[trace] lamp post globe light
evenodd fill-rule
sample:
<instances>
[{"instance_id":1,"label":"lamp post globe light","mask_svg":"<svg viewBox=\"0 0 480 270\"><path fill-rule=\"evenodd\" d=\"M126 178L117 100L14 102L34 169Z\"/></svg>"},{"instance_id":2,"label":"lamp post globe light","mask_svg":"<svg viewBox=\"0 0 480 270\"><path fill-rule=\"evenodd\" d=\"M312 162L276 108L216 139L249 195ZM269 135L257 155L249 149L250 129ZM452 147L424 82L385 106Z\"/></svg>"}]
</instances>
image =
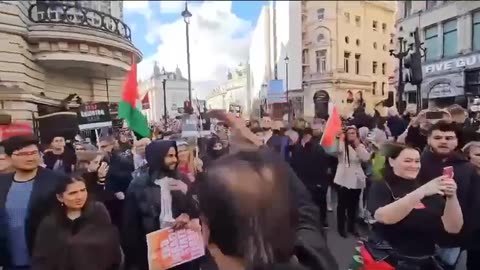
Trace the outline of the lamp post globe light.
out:
<instances>
[{"instance_id":1,"label":"lamp post globe light","mask_svg":"<svg viewBox=\"0 0 480 270\"><path fill-rule=\"evenodd\" d=\"M189 29L190 19L192 16L191 12L188 9L188 4L186 0L185 5L185 9L181 12L181 16L185 19L184 20L186 27L186 45L187 63L187 67L188 85L188 89L189 101L191 105L192 99L191 76L190 57L189 36Z\"/></svg>"},{"instance_id":2,"label":"lamp post globe light","mask_svg":"<svg viewBox=\"0 0 480 270\"><path fill-rule=\"evenodd\" d=\"M287 104L288 122L290 123L291 108L290 104L289 95L289 59L288 54L284 59L285 63L285 67L286 77L285 76L286 82L286 98Z\"/></svg>"}]
</instances>

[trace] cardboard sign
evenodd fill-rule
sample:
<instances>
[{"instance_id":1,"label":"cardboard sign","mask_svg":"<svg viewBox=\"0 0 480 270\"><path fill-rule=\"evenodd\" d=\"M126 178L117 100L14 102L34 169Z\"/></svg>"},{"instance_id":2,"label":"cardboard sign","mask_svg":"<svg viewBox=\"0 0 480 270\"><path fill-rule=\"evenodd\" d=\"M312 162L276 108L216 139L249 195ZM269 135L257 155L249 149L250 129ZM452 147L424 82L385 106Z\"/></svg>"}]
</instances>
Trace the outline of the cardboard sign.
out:
<instances>
[{"instance_id":1,"label":"cardboard sign","mask_svg":"<svg viewBox=\"0 0 480 270\"><path fill-rule=\"evenodd\" d=\"M147 234L146 236L148 251L148 258L149 270L164 270L188 262L205 255L205 248L203 242L202 236L198 233L191 230L181 230L175 231L171 228L167 228Z\"/></svg>"}]
</instances>

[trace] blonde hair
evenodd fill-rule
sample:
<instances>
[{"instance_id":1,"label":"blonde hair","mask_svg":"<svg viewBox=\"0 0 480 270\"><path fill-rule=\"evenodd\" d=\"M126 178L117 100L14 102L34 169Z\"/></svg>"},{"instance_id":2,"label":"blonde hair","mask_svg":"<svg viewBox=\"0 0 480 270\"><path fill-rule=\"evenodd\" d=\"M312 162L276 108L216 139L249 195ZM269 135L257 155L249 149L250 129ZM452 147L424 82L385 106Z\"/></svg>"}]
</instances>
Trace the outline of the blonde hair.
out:
<instances>
[{"instance_id":1,"label":"blonde hair","mask_svg":"<svg viewBox=\"0 0 480 270\"><path fill-rule=\"evenodd\" d=\"M472 141L468 143L462 148L462 152L468 157L470 153L471 148L476 147L480 147L480 141Z\"/></svg>"}]
</instances>

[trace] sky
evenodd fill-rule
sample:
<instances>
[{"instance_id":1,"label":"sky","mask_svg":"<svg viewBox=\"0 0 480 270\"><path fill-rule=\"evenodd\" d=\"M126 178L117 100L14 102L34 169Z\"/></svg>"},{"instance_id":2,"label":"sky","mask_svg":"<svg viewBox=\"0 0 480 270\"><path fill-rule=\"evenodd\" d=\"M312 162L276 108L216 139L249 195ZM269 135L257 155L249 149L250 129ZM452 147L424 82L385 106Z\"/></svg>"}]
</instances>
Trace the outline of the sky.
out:
<instances>
[{"instance_id":1,"label":"sky","mask_svg":"<svg viewBox=\"0 0 480 270\"><path fill-rule=\"evenodd\" d=\"M193 96L203 99L215 87L226 80L228 69L235 68L238 64L247 62L251 35L255 27L257 19L266 1L188 1L188 7L192 15L189 28L190 36L190 54L192 85L194 89ZM187 75L186 44L186 30L185 23L181 14L185 7L185 1L124 1L124 21L131 27L133 43L143 54L143 60L138 66L138 79L146 79L152 74L154 62L157 61L160 67L165 67L166 71L174 71L178 65L185 78Z\"/></svg>"}]
</instances>

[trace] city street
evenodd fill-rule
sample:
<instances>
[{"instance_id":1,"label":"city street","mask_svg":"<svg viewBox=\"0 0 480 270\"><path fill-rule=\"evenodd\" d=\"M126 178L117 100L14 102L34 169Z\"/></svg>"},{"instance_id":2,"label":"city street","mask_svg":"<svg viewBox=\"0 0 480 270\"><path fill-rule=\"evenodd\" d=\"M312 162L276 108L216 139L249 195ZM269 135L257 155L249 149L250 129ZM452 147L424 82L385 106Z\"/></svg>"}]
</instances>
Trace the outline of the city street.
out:
<instances>
[{"instance_id":1,"label":"city street","mask_svg":"<svg viewBox=\"0 0 480 270\"><path fill-rule=\"evenodd\" d=\"M339 266L339 270L348 270L348 267L351 262L354 249L356 243L356 239L352 237L345 239L339 236L336 230L336 225L334 216L331 212L329 215L329 223L330 227L327 231L327 238L329 247L331 251L335 257L337 261ZM465 263L466 255L462 254L459 264L456 270L466 270Z\"/></svg>"}]
</instances>

